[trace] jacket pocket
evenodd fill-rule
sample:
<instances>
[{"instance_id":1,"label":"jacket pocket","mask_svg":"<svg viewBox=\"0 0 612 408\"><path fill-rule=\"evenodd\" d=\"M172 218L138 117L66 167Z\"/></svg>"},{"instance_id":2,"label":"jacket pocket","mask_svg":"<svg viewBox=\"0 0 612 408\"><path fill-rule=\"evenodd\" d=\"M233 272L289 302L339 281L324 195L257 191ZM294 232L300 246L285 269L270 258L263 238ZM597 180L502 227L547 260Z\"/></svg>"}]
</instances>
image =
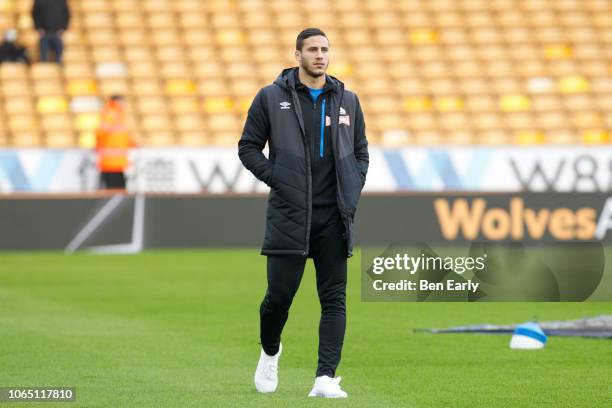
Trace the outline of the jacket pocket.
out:
<instances>
[{"instance_id":1,"label":"jacket pocket","mask_svg":"<svg viewBox=\"0 0 612 408\"><path fill-rule=\"evenodd\" d=\"M354 231L353 227L354 221L354 215L345 215L342 217L345 231L341 236L346 240L347 248L347 257L351 257L352 255L354 244Z\"/></svg>"},{"instance_id":2,"label":"jacket pocket","mask_svg":"<svg viewBox=\"0 0 612 408\"><path fill-rule=\"evenodd\" d=\"M271 188L275 188L277 184L276 181L276 167L277 167L275 162L271 162L272 167L271 169L270 176L268 179L266 184Z\"/></svg>"},{"instance_id":3,"label":"jacket pocket","mask_svg":"<svg viewBox=\"0 0 612 408\"><path fill-rule=\"evenodd\" d=\"M362 173L360 169L360 167L355 156L351 155L352 160L351 160L353 168L353 170L357 177L360 183L361 187L362 188L363 188L365 184L366 178Z\"/></svg>"}]
</instances>

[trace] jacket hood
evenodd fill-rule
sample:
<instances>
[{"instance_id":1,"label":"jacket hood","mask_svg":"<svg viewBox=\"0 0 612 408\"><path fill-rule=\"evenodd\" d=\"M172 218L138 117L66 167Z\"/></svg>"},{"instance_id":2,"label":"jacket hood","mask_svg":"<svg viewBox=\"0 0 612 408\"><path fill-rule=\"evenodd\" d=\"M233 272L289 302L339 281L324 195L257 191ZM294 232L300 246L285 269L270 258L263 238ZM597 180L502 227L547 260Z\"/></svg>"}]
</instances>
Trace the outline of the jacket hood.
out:
<instances>
[{"instance_id":1,"label":"jacket hood","mask_svg":"<svg viewBox=\"0 0 612 408\"><path fill-rule=\"evenodd\" d=\"M273 83L281 87L289 90L296 89L296 79L298 67L290 67L282 70ZM335 92L340 92L344 87L344 83L338 79L330 75L325 74L326 78L326 84L328 83L333 86Z\"/></svg>"}]
</instances>

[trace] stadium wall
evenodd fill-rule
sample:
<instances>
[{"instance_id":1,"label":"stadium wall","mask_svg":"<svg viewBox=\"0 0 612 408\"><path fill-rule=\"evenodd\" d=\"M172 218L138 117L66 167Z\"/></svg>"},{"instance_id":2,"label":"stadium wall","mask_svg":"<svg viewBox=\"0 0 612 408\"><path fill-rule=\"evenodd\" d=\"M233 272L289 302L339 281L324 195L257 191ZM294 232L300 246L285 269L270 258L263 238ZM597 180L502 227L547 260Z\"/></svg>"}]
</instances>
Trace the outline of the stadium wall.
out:
<instances>
[{"instance_id":1,"label":"stadium wall","mask_svg":"<svg viewBox=\"0 0 612 408\"><path fill-rule=\"evenodd\" d=\"M259 247L263 236L266 202L266 194L205 194L193 195L159 194L116 195L97 193L88 195L20 195L6 196L0 199L0 250L49 249L73 251L85 249L112 252L138 252L146 248ZM610 241L608 232L612 225L612 197L604 193L427 193L365 194L362 198L356 219L357 245L389 245L395 243L419 243L438 244L480 241L497 242L540 242L544 243Z\"/></svg>"},{"instance_id":2,"label":"stadium wall","mask_svg":"<svg viewBox=\"0 0 612 408\"><path fill-rule=\"evenodd\" d=\"M370 168L365 188L365 192L432 191L480 191L484 192L553 191L572 191L587 192L612 191L612 146L589 147L585 146L501 147L465 146L443 146L437 147L407 147L394 149L370 148ZM267 187L252 176L239 161L236 148L226 147L202 148L143 148L132 151L132 165L128 173L128 192L218 193L266 193ZM19 192L52 193L71 193L95 191L98 185L98 173L95 163L95 152L84 149L0 149L0 194Z\"/></svg>"}]
</instances>

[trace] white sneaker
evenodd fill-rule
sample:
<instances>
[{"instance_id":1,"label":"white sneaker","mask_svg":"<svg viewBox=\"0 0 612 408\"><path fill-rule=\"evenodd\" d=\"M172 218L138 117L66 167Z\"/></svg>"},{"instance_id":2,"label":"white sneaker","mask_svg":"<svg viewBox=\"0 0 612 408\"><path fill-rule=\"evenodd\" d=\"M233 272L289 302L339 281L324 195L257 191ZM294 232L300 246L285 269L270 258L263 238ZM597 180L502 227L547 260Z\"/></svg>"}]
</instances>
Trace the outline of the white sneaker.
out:
<instances>
[{"instance_id":1,"label":"white sneaker","mask_svg":"<svg viewBox=\"0 0 612 408\"><path fill-rule=\"evenodd\" d=\"M311 391L308 396L311 397L339 398L347 398L347 393L341 389L339 384L341 380L341 377L332 378L328 376L320 376L316 377L314 385Z\"/></svg>"},{"instance_id":2,"label":"white sneaker","mask_svg":"<svg viewBox=\"0 0 612 408\"><path fill-rule=\"evenodd\" d=\"M261 351L259 360L254 377L254 381L257 391L264 393L270 393L276 390L278 383L278 361L282 351L282 344L280 344L279 349L276 355L270 356L265 353L263 349Z\"/></svg>"}]
</instances>

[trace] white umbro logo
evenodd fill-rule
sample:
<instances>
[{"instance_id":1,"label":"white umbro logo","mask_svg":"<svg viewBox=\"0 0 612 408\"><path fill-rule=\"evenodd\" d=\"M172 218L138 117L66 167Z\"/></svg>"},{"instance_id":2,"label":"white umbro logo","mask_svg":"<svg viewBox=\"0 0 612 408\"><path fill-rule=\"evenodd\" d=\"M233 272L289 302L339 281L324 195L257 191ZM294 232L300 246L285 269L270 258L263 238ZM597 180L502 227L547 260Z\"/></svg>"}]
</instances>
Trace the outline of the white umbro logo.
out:
<instances>
[{"instance_id":1,"label":"white umbro logo","mask_svg":"<svg viewBox=\"0 0 612 408\"><path fill-rule=\"evenodd\" d=\"M340 107L340 111L339 114L342 115L346 115L346 112L344 108L342 107Z\"/></svg>"},{"instance_id":2,"label":"white umbro logo","mask_svg":"<svg viewBox=\"0 0 612 408\"><path fill-rule=\"evenodd\" d=\"M281 110L286 109L290 109L292 103L284 101L279 103L280 107Z\"/></svg>"}]
</instances>

